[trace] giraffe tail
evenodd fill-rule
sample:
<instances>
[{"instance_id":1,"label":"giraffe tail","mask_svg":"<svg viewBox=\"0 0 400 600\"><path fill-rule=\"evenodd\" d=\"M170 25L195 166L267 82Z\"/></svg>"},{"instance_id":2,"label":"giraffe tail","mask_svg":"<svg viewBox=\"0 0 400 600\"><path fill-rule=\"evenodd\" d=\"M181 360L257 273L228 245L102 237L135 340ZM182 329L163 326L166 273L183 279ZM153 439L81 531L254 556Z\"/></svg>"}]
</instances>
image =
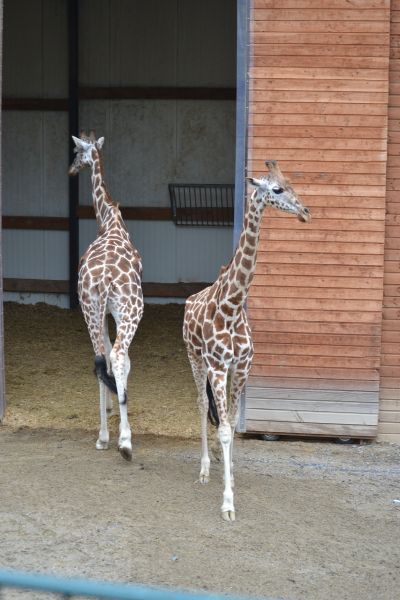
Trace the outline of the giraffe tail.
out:
<instances>
[{"instance_id":1,"label":"giraffe tail","mask_svg":"<svg viewBox=\"0 0 400 600\"><path fill-rule=\"evenodd\" d=\"M219 417L212 389L208 379L207 380L207 384L206 389L209 402L208 414L208 418L210 422L213 426L218 427L220 423Z\"/></svg>"},{"instance_id":2,"label":"giraffe tail","mask_svg":"<svg viewBox=\"0 0 400 600\"><path fill-rule=\"evenodd\" d=\"M104 383L113 393L117 394L117 389L115 380L114 376L109 374L107 370L107 366L106 359L104 355L95 355L95 367L94 372L98 379Z\"/></svg>"}]
</instances>

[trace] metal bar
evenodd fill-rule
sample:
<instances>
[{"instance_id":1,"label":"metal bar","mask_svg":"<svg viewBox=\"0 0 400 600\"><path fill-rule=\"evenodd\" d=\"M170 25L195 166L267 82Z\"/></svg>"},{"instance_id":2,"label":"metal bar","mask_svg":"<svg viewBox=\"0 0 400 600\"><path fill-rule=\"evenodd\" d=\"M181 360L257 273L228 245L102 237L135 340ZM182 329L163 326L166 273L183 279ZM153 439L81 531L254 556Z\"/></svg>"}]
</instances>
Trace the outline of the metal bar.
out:
<instances>
[{"instance_id":1,"label":"metal bar","mask_svg":"<svg viewBox=\"0 0 400 600\"><path fill-rule=\"evenodd\" d=\"M236 111L236 147L235 180L234 225L233 245L235 249L240 237L243 222L246 190L245 178L247 173L247 142L248 120L248 76L249 54L249 34L250 0L237 0L237 88ZM239 410L239 420L237 426L237 431L242 432L246 432L245 407L245 389L241 395Z\"/></svg>"},{"instance_id":2,"label":"metal bar","mask_svg":"<svg viewBox=\"0 0 400 600\"><path fill-rule=\"evenodd\" d=\"M69 64L68 68L69 88L68 108L69 132L69 164L72 163L74 156L73 150L74 146L71 136L79 134L79 117L78 70L79 6L79 0L68 0L68 46ZM69 177L69 292L70 308L76 308L78 304L77 287L78 275L77 271L79 259L79 219L77 214L79 202L79 177Z\"/></svg>"},{"instance_id":3,"label":"metal bar","mask_svg":"<svg viewBox=\"0 0 400 600\"><path fill-rule=\"evenodd\" d=\"M0 225L0 422L4 418L6 402L5 393L5 381L4 358L4 334L3 311L3 288L2 249L2 231ZM2 50L3 46L2 42L3 32L3 0L0 0L0 86L2 82L2 67L3 61ZM0 139L0 215L2 214L1 181L1 175L2 171L1 164L1 137ZM1 109L0 112L0 132L2 131L1 114Z\"/></svg>"},{"instance_id":4,"label":"metal bar","mask_svg":"<svg viewBox=\"0 0 400 600\"><path fill-rule=\"evenodd\" d=\"M13 571L0 571L0 587L9 587L27 589L60 594L67 596L76 596L95 597L100 599L127 600L226 600L230 597L181 591L172 591L135 585L113 584L80 579L73 579L59 578L52 576Z\"/></svg>"}]
</instances>

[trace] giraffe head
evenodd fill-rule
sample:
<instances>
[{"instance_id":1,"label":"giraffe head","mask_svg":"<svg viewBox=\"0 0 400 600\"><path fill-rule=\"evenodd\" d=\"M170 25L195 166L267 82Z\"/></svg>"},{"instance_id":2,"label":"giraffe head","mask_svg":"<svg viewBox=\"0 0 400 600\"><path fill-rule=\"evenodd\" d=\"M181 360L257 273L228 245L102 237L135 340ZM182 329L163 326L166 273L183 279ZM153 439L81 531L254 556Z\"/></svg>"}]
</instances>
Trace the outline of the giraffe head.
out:
<instances>
[{"instance_id":1,"label":"giraffe head","mask_svg":"<svg viewBox=\"0 0 400 600\"><path fill-rule=\"evenodd\" d=\"M289 183L283 175L276 161L271 160L267 160L265 164L268 168L269 172L267 176L258 178L248 178L249 182L255 187L251 197L251 201L262 210L269 205L285 212L295 214L301 222L308 222L312 219L309 209L301 204L296 193Z\"/></svg>"},{"instance_id":2,"label":"giraffe head","mask_svg":"<svg viewBox=\"0 0 400 600\"><path fill-rule=\"evenodd\" d=\"M69 175L75 175L86 166L89 166L93 164L93 150L99 151L102 147L104 142L104 137L100 137L97 141L96 139L93 130L88 136L85 132L81 132L79 138L72 136L75 146L74 152L77 154L69 169Z\"/></svg>"}]
</instances>

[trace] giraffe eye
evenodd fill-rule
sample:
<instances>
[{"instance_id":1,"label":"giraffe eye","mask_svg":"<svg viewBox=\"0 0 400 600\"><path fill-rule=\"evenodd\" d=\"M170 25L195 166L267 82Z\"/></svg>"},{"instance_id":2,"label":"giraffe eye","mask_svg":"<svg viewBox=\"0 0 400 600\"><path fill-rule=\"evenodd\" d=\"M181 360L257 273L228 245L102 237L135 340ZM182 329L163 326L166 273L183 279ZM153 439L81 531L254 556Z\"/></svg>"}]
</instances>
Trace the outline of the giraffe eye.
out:
<instances>
[{"instance_id":1,"label":"giraffe eye","mask_svg":"<svg viewBox=\"0 0 400 600\"><path fill-rule=\"evenodd\" d=\"M278 195L284 192L283 188L279 187L277 188L273 188L273 192Z\"/></svg>"}]
</instances>

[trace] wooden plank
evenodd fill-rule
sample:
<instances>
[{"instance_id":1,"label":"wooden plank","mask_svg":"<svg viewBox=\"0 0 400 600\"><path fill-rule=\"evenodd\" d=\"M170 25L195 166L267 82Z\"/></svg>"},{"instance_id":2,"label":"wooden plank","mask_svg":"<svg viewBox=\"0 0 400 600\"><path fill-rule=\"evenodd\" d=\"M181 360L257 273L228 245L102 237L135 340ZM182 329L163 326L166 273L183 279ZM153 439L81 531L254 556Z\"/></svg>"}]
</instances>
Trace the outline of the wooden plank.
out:
<instances>
[{"instance_id":1,"label":"wooden plank","mask_svg":"<svg viewBox=\"0 0 400 600\"><path fill-rule=\"evenodd\" d=\"M344 347L348 346L357 348L372 347L374 348L379 347L381 340L381 335L365 335L345 333L341 334L328 334L327 332L319 333L313 331L311 339L309 333L304 333L290 332L290 343L298 347L315 345L320 346L325 345L328 347ZM256 331L253 331L253 342L259 344L287 344L289 340L288 332L274 331ZM399 334L399 342L400 340L400 332Z\"/></svg>"},{"instance_id":2,"label":"wooden plank","mask_svg":"<svg viewBox=\"0 0 400 600\"><path fill-rule=\"evenodd\" d=\"M380 57L387 57L387 48L384 46L370 44L358 45L351 44L329 45L321 43L303 44L290 43L292 44L279 43L271 44L267 42L261 43L254 42L252 45L252 55L259 56L267 55L275 58L279 56L311 56L316 57L337 56L339 51L341 56Z\"/></svg>"},{"instance_id":3,"label":"wooden plank","mask_svg":"<svg viewBox=\"0 0 400 600\"><path fill-rule=\"evenodd\" d=\"M371 27L371 32L376 22L381 22L388 23L390 15L390 8L371 9L366 6L362 9L353 9L350 4L342 9L320 8L316 6L312 8L299 8L293 7L287 8L279 7L279 11L274 8L261 8L255 5L252 12L252 17L255 22L259 21L271 23L276 26L276 21L282 21L285 25L292 21L299 22L305 21L308 23L318 22L313 27L318 28L326 21L349 23L353 28L357 28L361 22L367 22ZM357 23L350 23L354 20Z\"/></svg>"},{"instance_id":4,"label":"wooden plank","mask_svg":"<svg viewBox=\"0 0 400 600\"><path fill-rule=\"evenodd\" d=\"M300 149L305 148L311 151L317 147L320 150L329 151L333 149L338 150L357 150L367 152L364 156L366 161L381 160L379 157L374 160L374 152L379 151L383 152L382 157L386 157L386 140L360 139L341 139L331 140L322 138L318 140L290 135L290 136L274 139L255 137L251 138L252 147L290 149ZM293 155L293 160L307 160L315 160L307 153L298 154ZM332 160L346 160L345 154L339 153L333 156ZM286 103L282 102L281 107L285 106L289 109L295 110L292 103ZM400 144L391 144L393 152L397 151ZM321 104L321 111L326 111L326 104ZM354 109L359 106L355 105ZM323 157L319 160L323 161ZM330 155L328 155L327 161Z\"/></svg>"},{"instance_id":5,"label":"wooden plank","mask_svg":"<svg viewBox=\"0 0 400 600\"><path fill-rule=\"evenodd\" d=\"M377 244L384 244L385 240L384 235L384 230L376 232L374 231L362 231L361 226L355 235L354 230L349 231L316 229L312 227L299 228L293 227L291 229L283 228L278 229L270 227L270 222L268 222L268 240L261 239L259 245L259 251L265 251L269 250L269 246L272 241L299 241L322 242L326 243L331 242L339 242L354 243L356 238L357 243L366 242ZM285 224L288 222L285 219Z\"/></svg>"},{"instance_id":6,"label":"wooden plank","mask_svg":"<svg viewBox=\"0 0 400 600\"><path fill-rule=\"evenodd\" d=\"M2 110L25 111L68 111L68 99L56 98L19 98L3 97L2 102Z\"/></svg>"},{"instance_id":7,"label":"wooden plank","mask_svg":"<svg viewBox=\"0 0 400 600\"><path fill-rule=\"evenodd\" d=\"M266 294L270 298L289 298L338 299L345 300L349 299L358 300L379 300L381 306L382 298L382 293L381 289L370 289L344 288L338 289L334 287L321 286L316 288L293 286L272 286L258 285L258 276L256 275L251 287L251 298L265 298Z\"/></svg>"},{"instance_id":8,"label":"wooden plank","mask_svg":"<svg viewBox=\"0 0 400 600\"><path fill-rule=\"evenodd\" d=\"M257 297L251 295L248 300L248 306L252 314L255 309L298 310L343 311L356 312L360 311L378 313L380 312L382 305L382 300L343 300L339 298L335 299L323 298L284 298L280 297L276 298L259 296Z\"/></svg>"},{"instance_id":9,"label":"wooden plank","mask_svg":"<svg viewBox=\"0 0 400 600\"><path fill-rule=\"evenodd\" d=\"M306 45L310 43L322 45L323 44L336 46L339 53L341 45L382 45L388 48L389 38L388 33L343 33L339 34L335 33L307 33L295 32L291 33L279 32L254 32L251 37L252 42L256 44L302 44Z\"/></svg>"},{"instance_id":10,"label":"wooden plank","mask_svg":"<svg viewBox=\"0 0 400 600\"><path fill-rule=\"evenodd\" d=\"M34 293L46 293L67 294L69 290L69 282L61 280L24 279L8 278L4 278L3 283L3 289L7 292L19 292L23 293L27 292Z\"/></svg>"},{"instance_id":11,"label":"wooden plank","mask_svg":"<svg viewBox=\"0 0 400 600\"><path fill-rule=\"evenodd\" d=\"M271 422L276 421L290 423L305 423L303 424L315 423L330 424L328 423L351 425L374 426L378 425L378 415L376 410L374 414L352 413L339 413L319 412L295 410L276 410L248 408L246 405L246 420L255 421L264 421Z\"/></svg>"},{"instance_id":12,"label":"wooden plank","mask_svg":"<svg viewBox=\"0 0 400 600\"><path fill-rule=\"evenodd\" d=\"M123 218L127 220L172 220L172 213L170 207L128 207L120 207ZM78 209L78 216L83 219L95 218L93 207L90 205L80 205Z\"/></svg>"},{"instance_id":13,"label":"wooden plank","mask_svg":"<svg viewBox=\"0 0 400 600\"><path fill-rule=\"evenodd\" d=\"M354 414L363 414L373 415L377 420L378 410L378 402L361 403L348 401L347 396L336 402L324 401L312 401L292 400L269 398L256 398L246 395L246 414L248 418L261 419L265 417L269 420L308 421L308 419L303 417L303 413L317 413L323 423L323 413L337 414L346 415L347 413ZM283 411L297 414L299 418L294 419L278 418L270 414L270 411ZM249 412L257 410L259 414L253 413ZM269 411L266 413L263 415L261 411Z\"/></svg>"},{"instance_id":14,"label":"wooden plank","mask_svg":"<svg viewBox=\"0 0 400 600\"><path fill-rule=\"evenodd\" d=\"M296 345L293 341L291 336L287 336L286 343L279 344L275 344L268 342L259 342L255 339L255 343L256 357L260 355L272 355L276 357L283 355L286 357L299 354L304 357L318 356L319 357L331 357L338 356L342 358L349 357L357 358L376 357L380 355L380 345L366 347L362 346L346 345L342 346L330 344L316 344L314 339L308 339L308 343L301 346Z\"/></svg>"},{"instance_id":15,"label":"wooden plank","mask_svg":"<svg viewBox=\"0 0 400 600\"><path fill-rule=\"evenodd\" d=\"M298 126L284 125L254 124L249 122L249 135L268 137L294 137L299 138L303 137L307 138L342 139L347 139L356 140L365 138L372 139L385 139L386 135L386 130L382 127L344 127L339 125L335 126L322 126L296 125ZM272 93L285 94L286 92L264 92L266 96ZM296 92L287 92L292 95ZM392 139L396 137L393 133ZM268 101L267 98L263 101Z\"/></svg>"},{"instance_id":16,"label":"wooden plank","mask_svg":"<svg viewBox=\"0 0 400 600\"><path fill-rule=\"evenodd\" d=\"M268 254L265 253L265 263L259 255L257 267L259 284L267 284L280 280L280 278L270 279L273 276L290 276L281 285L308 285L322 287L327 283L331 286L346 287L367 287L372 286L376 288L382 288L382 270L377 267L367 266L327 265L320 265L322 266L303 264L305 265L275 264L268 264ZM400 283L400 274L385 274L384 282L390 284L396 284ZM348 276L352 278L351 282L347 281ZM265 279L259 278L265 275ZM313 277L317 278L313 281Z\"/></svg>"},{"instance_id":17,"label":"wooden plank","mask_svg":"<svg viewBox=\"0 0 400 600\"><path fill-rule=\"evenodd\" d=\"M387 95L386 91L376 92L358 92L332 91L328 90L323 92L318 90L314 92L307 90L293 90L289 91L277 90L269 90L264 93L263 97L263 101L282 102L296 103L301 102L331 103L356 104L360 104L364 101L373 104L380 104L385 105L387 102Z\"/></svg>"},{"instance_id":18,"label":"wooden plank","mask_svg":"<svg viewBox=\"0 0 400 600\"><path fill-rule=\"evenodd\" d=\"M375 335L381 332L381 326L380 322L372 323L363 323L349 322L345 323L332 321L333 322L307 321L298 319L294 321L280 321L268 319L263 319L259 320L255 319L250 314L250 319L251 327L253 332L273 332L277 331L280 333L295 333L320 334L324 333L331 334L346 334L350 336L365 335ZM354 339L350 338L352 343L355 343Z\"/></svg>"},{"instance_id":19,"label":"wooden plank","mask_svg":"<svg viewBox=\"0 0 400 600\"><path fill-rule=\"evenodd\" d=\"M382 334L382 341L385 342L394 342L398 344L400 343L400 332L399 330L395 331L390 330L392 329L387 330L387 329L383 327Z\"/></svg>"},{"instance_id":20,"label":"wooden plank","mask_svg":"<svg viewBox=\"0 0 400 600\"><path fill-rule=\"evenodd\" d=\"M3 215L2 220L2 225L3 229L44 230L62 230L64 231L69 229L69 221L67 217L42 217L8 216Z\"/></svg>"},{"instance_id":21,"label":"wooden plank","mask_svg":"<svg viewBox=\"0 0 400 600\"><path fill-rule=\"evenodd\" d=\"M338 379L315 377L307 377L301 376L291 378L289 387L287 382L284 377L276 376L255 376L251 372L248 381L248 386L253 387L266 387L277 388L283 390L300 389L304 389L336 391L343 394L345 399L347 392L357 391L362 392L374 392L378 400L379 386L379 380L366 380Z\"/></svg>"},{"instance_id":22,"label":"wooden plank","mask_svg":"<svg viewBox=\"0 0 400 600\"><path fill-rule=\"evenodd\" d=\"M381 409L379 413L379 419L380 423L387 423L398 424L399 431L400 433L400 409L391 411L389 410L385 410Z\"/></svg>"},{"instance_id":23,"label":"wooden plank","mask_svg":"<svg viewBox=\"0 0 400 600\"><path fill-rule=\"evenodd\" d=\"M258 421L257 420L246 420L246 432L251 433L268 433L294 435L326 437L375 438L377 434L377 426L337 424L333 423L328 424L312 423L293 423L273 421Z\"/></svg>"},{"instance_id":24,"label":"wooden plank","mask_svg":"<svg viewBox=\"0 0 400 600\"><path fill-rule=\"evenodd\" d=\"M339 356L326 354L322 356L310 355L304 353L298 354L303 350L299 348L297 354L288 354L284 355L280 354L274 355L270 353L264 353L260 352L256 349L252 364L253 371L264 367L268 369L279 367L287 368L291 367L295 368L302 367L306 368L343 369L349 370L357 368L360 372L364 370L377 370L381 366L381 371L383 374L385 369L390 369L392 373L391 365L389 366L383 361L381 365L381 358L378 353L374 356L363 357Z\"/></svg>"},{"instance_id":25,"label":"wooden plank","mask_svg":"<svg viewBox=\"0 0 400 600\"><path fill-rule=\"evenodd\" d=\"M382 397L380 397L380 401L379 406L381 411L398 411L400 414L400 390L398 390L398 398L396 399L382 399Z\"/></svg>"},{"instance_id":26,"label":"wooden plank","mask_svg":"<svg viewBox=\"0 0 400 600\"><path fill-rule=\"evenodd\" d=\"M363 13L372 9L388 9L390 6L390 0L368 0L368 3L363 0L351 0L351 4L348 0L253 0L253 5L254 9L276 9L280 11L283 9L310 9L314 10L325 9L350 9L352 10L358 7L362 9Z\"/></svg>"},{"instance_id":27,"label":"wooden plank","mask_svg":"<svg viewBox=\"0 0 400 600\"><path fill-rule=\"evenodd\" d=\"M254 377L277 377L288 378L288 382L292 378L297 379L301 377L308 378L320 378L332 380L337 379L344 380L342 379L372 381L379 381L379 374L377 369L364 369L332 367L321 367L291 366L273 365L275 366L253 364L251 372Z\"/></svg>"},{"instance_id":28,"label":"wooden plank","mask_svg":"<svg viewBox=\"0 0 400 600\"><path fill-rule=\"evenodd\" d=\"M400 424L398 423L388 423L384 422L379 424L379 433L381 437L382 435L383 434L395 434L400 437Z\"/></svg>"},{"instance_id":29,"label":"wooden plank","mask_svg":"<svg viewBox=\"0 0 400 600\"><path fill-rule=\"evenodd\" d=\"M268 240L268 249L272 252L310 252L314 251L322 253L335 253L344 254L348 253L353 254L357 253L364 254L374 254L383 255L384 251L383 240L379 243L352 242L332 242L316 241L312 242L302 241L301 243L296 241L282 241ZM400 237L398 243L393 243L389 246L397 249L397 245L400 249ZM260 262L263 261L264 254L261 250L258 255Z\"/></svg>"},{"instance_id":30,"label":"wooden plank","mask_svg":"<svg viewBox=\"0 0 400 600\"><path fill-rule=\"evenodd\" d=\"M377 254L375 255L349 254L342 255L336 254L325 254L305 252L306 253L298 252L293 253L285 252L272 252L268 250L264 255L262 262L267 262L271 264L275 264L314 265L314 264L327 265L359 266L363 267L368 266L382 266L382 255ZM252 285L257 285L258 280L256 275ZM301 274L303 267L300 267L299 270Z\"/></svg>"},{"instance_id":31,"label":"wooden plank","mask_svg":"<svg viewBox=\"0 0 400 600\"><path fill-rule=\"evenodd\" d=\"M400 430L396 433L381 433L380 429L379 427L378 434L378 441L393 443L397 443L400 442Z\"/></svg>"},{"instance_id":32,"label":"wooden plank","mask_svg":"<svg viewBox=\"0 0 400 600\"><path fill-rule=\"evenodd\" d=\"M297 402L303 402L305 406L313 404L321 405L321 411L324 405L336 404L340 405L340 410L345 411L344 406L352 404L363 405L378 404L378 397L376 392L326 390L322 390L298 388L275 388L255 387L248 385L246 389L246 393L247 405L254 408L261 407L263 403L269 405L270 402L282 402L285 406L291 402L295 407ZM270 407L275 408L275 405Z\"/></svg>"},{"instance_id":33,"label":"wooden plank","mask_svg":"<svg viewBox=\"0 0 400 600\"><path fill-rule=\"evenodd\" d=\"M103 100L125 100L129 99L156 100L236 100L236 88L212 87L182 87L174 86L156 87L158 86L146 87L134 86L128 87L124 86L112 87L89 87L81 86L79 89L79 95L80 99Z\"/></svg>"}]
</instances>

